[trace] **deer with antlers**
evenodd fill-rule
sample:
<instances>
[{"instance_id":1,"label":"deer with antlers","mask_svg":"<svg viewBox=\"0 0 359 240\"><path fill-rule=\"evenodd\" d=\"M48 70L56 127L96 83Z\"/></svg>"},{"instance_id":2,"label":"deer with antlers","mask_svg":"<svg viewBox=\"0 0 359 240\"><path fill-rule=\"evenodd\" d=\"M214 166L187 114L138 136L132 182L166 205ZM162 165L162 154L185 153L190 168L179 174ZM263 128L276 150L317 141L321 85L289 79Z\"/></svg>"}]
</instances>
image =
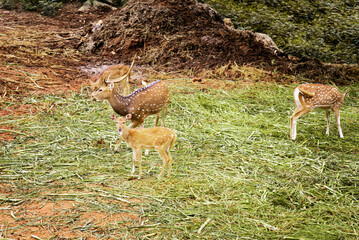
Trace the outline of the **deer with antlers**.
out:
<instances>
[{"instance_id":1,"label":"deer with antlers","mask_svg":"<svg viewBox=\"0 0 359 240\"><path fill-rule=\"evenodd\" d=\"M110 87L114 89L114 83L119 82L123 90L123 95L127 95L131 93L129 82L133 66L136 56L136 54L131 64L130 68L124 65L115 65L108 68L103 71L95 82L90 81L91 88L95 90L99 89L102 86L106 85L111 84Z\"/></svg>"},{"instance_id":2,"label":"deer with antlers","mask_svg":"<svg viewBox=\"0 0 359 240\"><path fill-rule=\"evenodd\" d=\"M174 145L176 140L176 135L173 130L163 127L139 128L134 129L130 128L126 125L126 121L132 120L131 114L127 114L126 117L116 117L113 113L110 118L116 122L116 126L122 137L129 147L131 147L133 151L133 165L131 173L134 174L135 170L135 161L138 160L139 170L139 174L138 179L142 179L142 164L141 166L142 152L141 154L143 148L148 149L155 149L158 153L163 161L162 168L159 177L163 176L166 167L168 164L168 172L167 177L170 177L172 164L172 158L170 152Z\"/></svg>"},{"instance_id":3,"label":"deer with antlers","mask_svg":"<svg viewBox=\"0 0 359 240\"><path fill-rule=\"evenodd\" d=\"M119 79L111 80L107 79L97 87L91 95L95 100L107 100L116 113L122 116L126 116L127 114L131 114L131 121L130 128L135 128L142 125L146 117L155 114L157 114L155 122L156 127L158 124L159 118L161 115L162 125L164 127L165 118L170 97L168 86L163 81L156 81L144 87L137 90L126 96L124 96L117 92L113 87L115 82L122 81L127 78L132 67L131 67L127 73ZM113 150L117 151L121 142L120 138Z\"/></svg>"},{"instance_id":4,"label":"deer with antlers","mask_svg":"<svg viewBox=\"0 0 359 240\"><path fill-rule=\"evenodd\" d=\"M290 136L292 140L296 140L296 131L297 119L302 116L316 108L326 109L327 125L326 130L326 134L329 135L330 117L330 110L334 111L337 125L340 137L344 138L340 124L340 109L344 101L344 98L349 94L347 93L341 94L335 87L321 84L302 84L297 87L294 92L294 96L296 107L295 111L290 118Z\"/></svg>"}]
</instances>

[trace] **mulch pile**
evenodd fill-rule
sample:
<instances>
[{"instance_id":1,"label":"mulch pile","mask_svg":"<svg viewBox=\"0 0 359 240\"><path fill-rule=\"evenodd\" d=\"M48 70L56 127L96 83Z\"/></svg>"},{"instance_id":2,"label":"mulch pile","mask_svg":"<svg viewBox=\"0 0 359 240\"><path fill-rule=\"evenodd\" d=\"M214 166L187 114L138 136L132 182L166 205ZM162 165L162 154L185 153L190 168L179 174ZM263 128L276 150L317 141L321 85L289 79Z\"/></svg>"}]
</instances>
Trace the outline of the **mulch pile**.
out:
<instances>
[{"instance_id":1,"label":"mulch pile","mask_svg":"<svg viewBox=\"0 0 359 240\"><path fill-rule=\"evenodd\" d=\"M139 55L135 63L150 65L158 69L170 70L187 69L197 70L218 68L231 62L240 65L252 65L268 70L275 70L285 74L300 75L310 79L314 82L325 82L332 81L338 84L347 84L358 80L359 67L355 65L349 65L325 64L315 59L303 59L291 58L287 54L277 51L257 39L256 34L250 31L243 31L232 28L225 24L222 17L213 9L209 5L200 3L196 0L131 0L122 9L111 12L99 24L88 27L86 34L78 44L78 49L84 53L100 55L118 62L130 62L135 54Z\"/></svg>"}]
</instances>

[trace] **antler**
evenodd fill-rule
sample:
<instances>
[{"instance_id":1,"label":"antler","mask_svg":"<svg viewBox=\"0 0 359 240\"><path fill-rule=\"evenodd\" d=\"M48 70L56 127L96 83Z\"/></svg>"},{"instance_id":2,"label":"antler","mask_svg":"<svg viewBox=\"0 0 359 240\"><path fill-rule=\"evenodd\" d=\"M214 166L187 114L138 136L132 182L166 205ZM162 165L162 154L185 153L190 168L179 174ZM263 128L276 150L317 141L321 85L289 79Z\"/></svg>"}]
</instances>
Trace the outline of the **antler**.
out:
<instances>
[{"instance_id":1,"label":"antler","mask_svg":"<svg viewBox=\"0 0 359 240\"><path fill-rule=\"evenodd\" d=\"M104 80L103 77L100 76L95 82L92 82L90 79L89 82L90 84L92 89L95 89L100 87L106 84L107 80Z\"/></svg>"},{"instance_id":2,"label":"antler","mask_svg":"<svg viewBox=\"0 0 359 240\"><path fill-rule=\"evenodd\" d=\"M132 62L130 67L128 71L125 75L120 78L115 79L111 80L110 81L109 76L105 82L107 84L113 84L117 82L120 82L127 78L131 72L132 68L134 64L135 59L137 56L137 54L135 54L135 55Z\"/></svg>"},{"instance_id":3,"label":"antler","mask_svg":"<svg viewBox=\"0 0 359 240\"><path fill-rule=\"evenodd\" d=\"M101 74L99 78L94 82L93 83L90 79L89 82L90 84L92 89L96 90L96 89L102 87L100 86L105 86L112 83L112 85L116 82L120 82L127 78L128 80L134 63L135 57L136 59L137 54L136 54L132 62L130 70L127 66L123 65L115 65L108 68L103 72ZM110 74L114 77L118 77L117 79L111 80L109 74Z\"/></svg>"}]
</instances>

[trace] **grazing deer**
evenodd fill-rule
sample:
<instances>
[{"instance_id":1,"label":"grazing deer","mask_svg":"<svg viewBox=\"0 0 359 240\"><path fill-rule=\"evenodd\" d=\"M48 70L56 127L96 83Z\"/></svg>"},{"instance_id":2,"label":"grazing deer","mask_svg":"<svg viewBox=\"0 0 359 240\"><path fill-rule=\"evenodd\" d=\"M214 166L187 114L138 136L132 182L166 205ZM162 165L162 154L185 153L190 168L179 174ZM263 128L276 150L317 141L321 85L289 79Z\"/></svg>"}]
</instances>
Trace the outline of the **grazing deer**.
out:
<instances>
[{"instance_id":1,"label":"grazing deer","mask_svg":"<svg viewBox=\"0 0 359 240\"><path fill-rule=\"evenodd\" d=\"M102 72L96 82L94 82L90 81L90 86L91 84L92 89L96 90L103 86L109 85L111 87L109 88L114 88L114 83L119 82L120 82L121 85L123 90L123 95L127 95L131 93L131 91L129 83L131 72L136 56L136 54L131 64L130 68L124 65L115 65L108 68Z\"/></svg>"},{"instance_id":2,"label":"grazing deer","mask_svg":"<svg viewBox=\"0 0 359 240\"><path fill-rule=\"evenodd\" d=\"M161 81L155 81L148 85L133 92L129 95L125 96L120 95L113 87L113 81L106 80L104 85L102 85L94 91L91 95L95 100L107 100L116 113L122 116L125 116L130 113L132 117L131 120L132 122L129 127L134 128L142 125L146 117L150 115L157 114L155 122L155 126L157 126L160 114L162 121L162 126L164 126L165 118L170 97L169 89L165 83ZM117 151L121 142L120 138L113 150ZM129 72L120 79L126 78Z\"/></svg>"},{"instance_id":3,"label":"grazing deer","mask_svg":"<svg viewBox=\"0 0 359 240\"><path fill-rule=\"evenodd\" d=\"M330 110L334 111L340 137L344 138L340 124L340 109L344 101L344 98L349 94L347 93L341 94L336 88L331 86L319 84L302 84L297 87L294 92L294 96L296 107L295 111L290 118L290 136L292 140L296 140L296 131L297 119L302 116L316 108L326 109L327 125L326 130L326 134L329 135L330 115Z\"/></svg>"},{"instance_id":4,"label":"grazing deer","mask_svg":"<svg viewBox=\"0 0 359 240\"><path fill-rule=\"evenodd\" d=\"M162 168L159 177L163 176L167 163L168 165L168 173L167 177L170 177L172 164L172 158L170 154L170 151L175 143L176 139L176 134L170 129L163 127L139 128L133 129L126 126L126 121L132 119L131 114L127 114L126 117L116 117L113 113L110 118L116 122L116 126L122 137L129 147L131 147L133 151L133 165L131 173L134 174L135 170L135 161L138 160L139 170L139 174L138 179L141 179L142 175L142 165L141 167L142 152L141 154L143 148L148 149L155 149L158 153L163 161Z\"/></svg>"}]
</instances>

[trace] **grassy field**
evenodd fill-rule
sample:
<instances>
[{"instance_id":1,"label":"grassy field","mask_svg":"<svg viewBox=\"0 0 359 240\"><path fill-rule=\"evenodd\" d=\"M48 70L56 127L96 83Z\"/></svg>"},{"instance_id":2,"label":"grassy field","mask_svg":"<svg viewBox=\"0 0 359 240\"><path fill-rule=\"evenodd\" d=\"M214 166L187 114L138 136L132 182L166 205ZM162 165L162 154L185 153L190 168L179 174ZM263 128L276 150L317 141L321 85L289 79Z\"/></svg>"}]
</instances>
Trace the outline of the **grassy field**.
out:
<instances>
[{"instance_id":1,"label":"grassy field","mask_svg":"<svg viewBox=\"0 0 359 240\"><path fill-rule=\"evenodd\" d=\"M60 229L67 229L69 236L78 239L223 239L359 239L358 171L359 133L359 84L339 88L350 93L342 108L341 117L344 139L339 138L333 115L329 138L325 134L325 113L319 109L298 120L298 136L296 141L289 140L289 118L294 108L292 93L295 88L294 84L281 85L273 83L249 83L221 80L232 86L226 90L222 88L201 87L200 83L192 84L191 80L169 80L172 95L166 122L166 126L176 131L178 138L172 153L174 159L172 177L157 179L162 161L155 151L143 157L143 180L131 180L132 151L122 143L119 153L112 153L118 134L109 116L113 111L106 102L94 102L89 99L89 90L85 87L79 92L66 97L50 95L25 97L20 104L27 104L34 114L17 116L13 115L0 116L0 129L4 126L10 126L12 130L0 130L16 136L15 140L0 143L0 216L7 220L0 223L0 237L11 238L27 231L29 227L42 229L47 235L33 233L33 237L55 239L62 236ZM21 206L30 212L30 204L41 207L48 203L62 204L71 203L70 208L57 208L53 216L22 215ZM3 108L13 108L13 102L3 102ZM155 118L151 117L146 120L146 126L152 126ZM84 214L91 212L93 217L83 218Z\"/></svg>"}]
</instances>

